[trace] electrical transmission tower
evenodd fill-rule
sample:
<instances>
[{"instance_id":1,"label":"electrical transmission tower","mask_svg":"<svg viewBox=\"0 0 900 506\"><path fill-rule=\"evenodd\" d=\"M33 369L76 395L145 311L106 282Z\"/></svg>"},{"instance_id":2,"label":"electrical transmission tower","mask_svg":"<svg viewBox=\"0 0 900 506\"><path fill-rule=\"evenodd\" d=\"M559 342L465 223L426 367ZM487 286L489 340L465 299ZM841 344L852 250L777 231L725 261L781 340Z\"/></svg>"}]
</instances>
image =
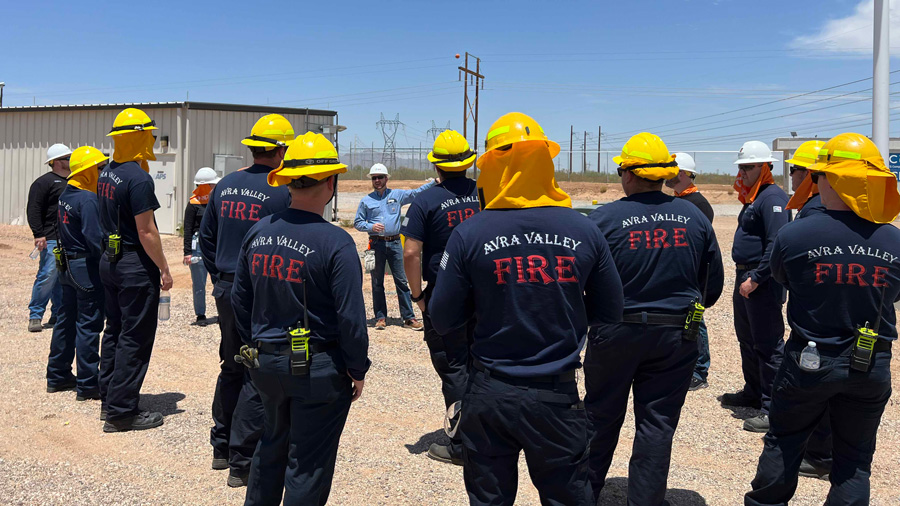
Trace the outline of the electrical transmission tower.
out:
<instances>
[{"instance_id":1,"label":"electrical transmission tower","mask_svg":"<svg viewBox=\"0 0 900 506\"><path fill-rule=\"evenodd\" d=\"M451 123L449 120L445 128L436 127L434 120L432 120L432 127L427 131L427 135L426 140L432 142L445 130L451 130Z\"/></svg>"},{"instance_id":2,"label":"electrical transmission tower","mask_svg":"<svg viewBox=\"0 0 900 506\"><path fill-rule=\"evenodd\" d=\"M382 163L393 169L396 167L396 156L395 137L401 123L399 119L399 112L393 120L387 120L381 112L381 118L376 124L377 128L381 128L384 138L384 147L382 157Z\"/></svg>"}]
</instances>

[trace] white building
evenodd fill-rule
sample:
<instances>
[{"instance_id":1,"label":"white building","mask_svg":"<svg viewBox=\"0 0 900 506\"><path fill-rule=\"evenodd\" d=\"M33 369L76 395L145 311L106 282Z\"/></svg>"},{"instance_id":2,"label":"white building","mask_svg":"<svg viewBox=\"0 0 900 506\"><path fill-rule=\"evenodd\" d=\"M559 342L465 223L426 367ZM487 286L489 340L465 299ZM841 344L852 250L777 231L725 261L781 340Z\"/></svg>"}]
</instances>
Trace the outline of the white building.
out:
<instances>
[{"instance_id":1,"label":"white building","mask_svg":"<svg viewBox=\"0 0 900 506\"><path fill-rule=\"evenodd\" d=\"M25 210L28 191L32 181L49 169L44 163L48 146L60 142L74 148L89 144L108 154L112 153L114 145L111 137L106 137L118 112L127 107L135 107L143 110L156 122L158 139L154 147L157 160L150 163L150 174L154 177L157 197L161 205L155 216L162 233L174 233L182 220L185 206L194 188L193 175L202 166L214 167L221 176L252 163L249 150L240 143L261 116L271 113L282 114L291 122L298 136L309 130L324 134L334 142L338 114L334 111L195 102L186 102L6 107L0 108L0 223L26 224Z\"/></svg>"}]
</instances>

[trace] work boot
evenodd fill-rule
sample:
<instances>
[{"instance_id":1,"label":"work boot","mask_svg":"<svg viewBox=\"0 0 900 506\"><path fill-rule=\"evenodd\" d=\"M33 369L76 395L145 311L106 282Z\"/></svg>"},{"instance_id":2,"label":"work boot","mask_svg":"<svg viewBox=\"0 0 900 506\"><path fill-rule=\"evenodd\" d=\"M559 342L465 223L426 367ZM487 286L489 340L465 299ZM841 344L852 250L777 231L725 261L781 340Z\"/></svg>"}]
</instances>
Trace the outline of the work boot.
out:
<instances>
[{"instance_id":1,"label":"work boot","mask_svg":"<svg viewBox=\"0 0 900 506\"><path fill-rule=\"evenodd\" d=\"M76 386L76 382L75 378L57 385L48 385L46 389L47 393L54 393L74 390Z\"/></svg>"},{"instance_id":2,"label":"work boot","mask_svg":"<svg viewBox=\"0 0 900 506\"><path fill-rule=\"evenodd\" d=\"M738 407L747 407L757 409L761 409L761 402L759 399L755 399L745 394L743 390L733 393L727 393L722 395L721 399L721 403L723 406Z\"/></svg>"},{"instance_id":3,"label":"work boot","mask_svg":"<svg viewBox=\"0 0 900 506\"><path fill-rule=\"evenodd\" d=\"M47 329L51 329L55 326L57 319L55 315L51 316L47 323L43 324L41 328Z\"/></svg>"},{"instance_id":4,"label":"work boot","mask_svg":"<svg viewBox=\"0 0 900 506\"><path fill-rule=\"evenodd\" d=\"M41 324L41 320L39 319L30 319L29 322L28 327L28 331L31 332L41 332L43 328Z\"/></svg>"},{"instance_id":5,"label":"work boot","mask_svg":"<svg viewBox=\"0 0 900 506\"><path fill-rule=\"evenodd\" d=\"M228 459L220 456L214 452L214 456L212 460L212 464L211 466L213 470L223 470L228 469Z\"/></svg>"},{"instance_id":6,"label":"work boot","mask_svg":"<svg viewBox=\"0 0 900 506\"><path fill-rule=\"evenodd\" d=\"M100 400L100 395L98 391L91 391L93 392L80 393L76 395L76 401L82 402L89 400Z\"/></svg>"},{"instance_id":7,"label":"work boot","mask_svg":"<svg viewBox=\"0 0 900 506\"><path fill-rule=\"evenodd\" d=\"M804 458L801 463L798 474L801 476L815 478L823 480L829 480L830 469L825 469L827 468L817 466L805 458Z\"/></svg>"},{"instance_id":8,"label":"work boot","mask_svg":"<svg viewBox=\"0 0 900 506\"><path fill-rule=\"evenodd\" d=\"M409 329L416 331L423 331L424 327L423 324L414 318L405 321L403 327Z\"/></svg>"},{"instance_id":9,"label":"work boot","mask_svg":"<svg viewBox=\"0 0 900 506\"><path fill-rule=\"evenodd\" d=\"M230 471L227 481L227 486L234 488L246 487L248 483L249 477L249 472L243 473L235 473L234 471Z\"/></svg>"},{"instance_id":10,"label":"work boot","mask_svg":"<svg viewBox=\"0 0 900 506\"><path fill-rule=\"evenodd\" d=\"M759 414L758 416L744 420L743 429L750 432L761 433L766 433L769 429L769 417L765 414Z\"/></svg>"},{"instance_id":11,"label":"work boot","mask_svg":"<svg viewBox=\"0 0 900 506\"><path fill-rule=\"evenodd\" d=\"M384 318L376 320L375 329L378 330L385 330L386 326L386 323Z\"/></svg>"},{"instance_id":12,"label":"work boot","mask_svg":"<svg viewBox=\"0 0 900 506\"><path fill-rule=\"evenodd\" d=\"M195 321L190 324L190 325L195 326L204 326L208 325L205 315L197 315Z\"/></svg>"},{"instance_id":13,"label":"work boot","mask_svg":"<svg viewBox=\"0 0 900 506\"><path fill-rule=\"evenodd\" d=\"M460 466L464 465L461 456L453 455L450 450L450 445L443 445L435 443L432 443L428 449L427 456L432 459L441 462Z\"/></svg>"},{"instance_id":14,"label":"work boot","mask_svg":"<svg viewBox=\"0 0 900 506\"><path fill-rule=\"evenodd\" d=\"M103 431L107 433L131 431L132 430L146 430L161 426L163 423L163 417L161 413L155 412L149 412L145 411L135 416L126 418L121 420L112 421L108 420L104 423Z\"/></svg>"},{"instance_id":15,"label":"work boot","mask_svg":"<svg viewBox=\"0 0 900 506\"><path fill-rule=\"evenodd\" d=\"M709 387L707 381L700 379L696 377L692 377L689 388L689 391L694 391L702 389Z\"/></svg>"}]
</instances>

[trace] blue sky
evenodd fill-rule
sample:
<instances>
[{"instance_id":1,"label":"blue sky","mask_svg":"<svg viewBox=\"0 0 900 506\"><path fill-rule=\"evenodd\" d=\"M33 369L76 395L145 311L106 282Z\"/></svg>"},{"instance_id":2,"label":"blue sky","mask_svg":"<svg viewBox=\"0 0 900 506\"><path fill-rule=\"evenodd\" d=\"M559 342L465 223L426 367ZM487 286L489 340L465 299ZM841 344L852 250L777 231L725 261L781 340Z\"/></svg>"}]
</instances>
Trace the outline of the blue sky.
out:
<instances>
[{"instance_id":1,"label":"blue sky","mask_svg":"<svg viewBox=\"0 0 900 506\"><path fill-rule=\"evenodd\" d=\"M659 134L673 150L736 150L745 139L758 138L767 142L794 129L801 135L826 137L848 129L870 134L867 115L871 110L870 80L768 105L761 104L871 76L871 0L819 0L813 2L702 0L559 2L232 2L214 2L93 2L11 2L4 7L4 29L0 34L0 81L5 81L4 105L160 101L189 100L334 109L348 129L341 143L357 138L362 145L383 143L375 121L398 114L406 127L396 135L399 147L424 143L431 121L461 129L462 95L454 54L468 52L481 57L486 86L481 93L481 138L497 116L516 109L534 116L552 138L568 145L569 126L592 133L587 145L595 147L598 124L604 128L603 149L618 149L630 134L645 129ZM900 41L900 0L893 19L895 40ZM899 122L894 122L891 135L898 135Z\"/></svg>"}]
</instances>

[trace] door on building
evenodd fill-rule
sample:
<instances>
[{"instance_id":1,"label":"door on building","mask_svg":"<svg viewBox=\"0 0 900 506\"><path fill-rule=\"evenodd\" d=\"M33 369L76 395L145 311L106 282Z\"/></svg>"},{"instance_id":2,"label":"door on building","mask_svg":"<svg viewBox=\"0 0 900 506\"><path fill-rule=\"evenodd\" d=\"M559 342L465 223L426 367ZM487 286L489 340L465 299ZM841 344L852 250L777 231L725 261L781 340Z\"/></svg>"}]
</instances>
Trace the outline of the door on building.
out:
<instances>
[{"instance_id":1,"label":"door on building","mask_svg":"<svg viewBox=\"0 0 900 506\"><path fill-rule=\"evenodd\" d=\"M156 197L160 204L160 208L155 213L156 222L160 233L169 234L174 234L176 227L176 217L180 215L175 192L175 154L167 155L157 154L157 160L148 162L149 168L149 173L154 180Z\"/></svg>"}]
</instances>

